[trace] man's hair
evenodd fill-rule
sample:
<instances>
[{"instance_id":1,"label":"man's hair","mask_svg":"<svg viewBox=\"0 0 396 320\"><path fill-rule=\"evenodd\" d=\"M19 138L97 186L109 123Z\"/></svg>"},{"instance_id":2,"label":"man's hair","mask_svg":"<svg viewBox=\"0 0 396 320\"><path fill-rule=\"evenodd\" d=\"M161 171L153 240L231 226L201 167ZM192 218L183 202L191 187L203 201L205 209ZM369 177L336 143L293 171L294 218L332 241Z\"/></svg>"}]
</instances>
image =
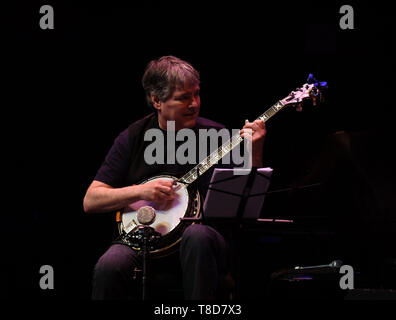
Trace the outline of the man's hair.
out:
<instances>
[{"instance_id":1,"label":"man's hair","mask_svg":"<svg viewBox=\"0 0 396 320\"><path fill-rule=\"evenodd\" d=\"M174 56L164 56L156 60L152 60L147 66L142 79L142 84L145 91L147 103L150 107L154 107L151 100L151 93L161 101L166 101L173 93L177 89L182 89L190 87L194 85L199 84L200 80L198 71L193 68L191 64Z\"/></svg>"}]
</instances>

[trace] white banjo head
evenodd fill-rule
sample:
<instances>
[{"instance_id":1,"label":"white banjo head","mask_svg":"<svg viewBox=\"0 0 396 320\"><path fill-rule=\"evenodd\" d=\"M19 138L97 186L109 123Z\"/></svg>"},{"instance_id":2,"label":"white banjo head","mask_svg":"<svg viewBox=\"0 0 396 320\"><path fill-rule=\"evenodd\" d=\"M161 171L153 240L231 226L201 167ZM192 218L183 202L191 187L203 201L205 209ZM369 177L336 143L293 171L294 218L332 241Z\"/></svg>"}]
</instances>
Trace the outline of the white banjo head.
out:
<instances>
[{"instance_id":1,"label":"white banjo head","mask_svg":"<svg viewBox=\"0 0 396 320\"><path fill-rule=\"evenodd\" d=\"M154 222L150 226L154 228L158 232L164 236L169 233L180 224L180 218L183 218L187 210L189 203L189 194L185 184L176 184L180 186L176 192L175 190L176 198L171 202L167 203L165 207L160 208L156 208L155 204L149 201L141 200L133 203L124 208L124 211L122 215L122 227L125 232L128 233L140 224L137 218L137 213L140 207L149 206L155 208L156 217ZM157 180L166 180L171 181L177 178L174 177L163 175L165 176L156 176L145 181L141 184Z\"/></svg>"}]
</instances>

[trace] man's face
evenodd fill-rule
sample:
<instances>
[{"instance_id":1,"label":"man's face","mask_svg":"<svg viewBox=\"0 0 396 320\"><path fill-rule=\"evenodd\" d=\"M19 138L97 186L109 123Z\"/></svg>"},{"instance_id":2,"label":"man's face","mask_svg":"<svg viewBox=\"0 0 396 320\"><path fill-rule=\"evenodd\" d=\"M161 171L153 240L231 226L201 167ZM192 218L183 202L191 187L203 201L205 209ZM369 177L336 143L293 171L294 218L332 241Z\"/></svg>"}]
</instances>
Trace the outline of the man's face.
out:
<instances>
[{"instance_id":1,"label":"man's face","mask_svg":"<svg viewBox=\"0 0 396 320\"><path fill-rule=\"evenodd\" d=\"M175 127L177 131L183 128L190 128L194 127L200 110L200 86L197 84L187 88L181 89L179 88L175 90L170 98L163 102L161 101L154 103L154 105L158 111L159 124L161 128L166 130L166 121L175 121Z\"/></svg>"}]
</instances>

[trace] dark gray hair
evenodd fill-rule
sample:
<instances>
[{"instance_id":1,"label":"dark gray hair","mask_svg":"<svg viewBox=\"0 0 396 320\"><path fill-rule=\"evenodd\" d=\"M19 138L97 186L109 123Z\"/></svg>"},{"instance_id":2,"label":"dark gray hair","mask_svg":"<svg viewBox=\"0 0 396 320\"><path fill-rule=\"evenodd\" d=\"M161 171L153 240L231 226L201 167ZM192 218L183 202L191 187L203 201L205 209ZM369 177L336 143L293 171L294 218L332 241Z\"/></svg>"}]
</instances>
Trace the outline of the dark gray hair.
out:
<instances>
[{"instance_id":1,"label":"dark gray hair","mask_svg":"<svg viewBox=\"0 0 396 320\"><path fill-rule=\"evenodd\" d=\"M143 88L144 88L148 105L152 107L151 94L157 97L161 101L166 101L173 93L177 89L183 89L200 83L199 72L193 68L191 64L174 56L164 56L156 60L152 60L148 65L143 76L142 81Z\"/></svg>"}]
</instances>

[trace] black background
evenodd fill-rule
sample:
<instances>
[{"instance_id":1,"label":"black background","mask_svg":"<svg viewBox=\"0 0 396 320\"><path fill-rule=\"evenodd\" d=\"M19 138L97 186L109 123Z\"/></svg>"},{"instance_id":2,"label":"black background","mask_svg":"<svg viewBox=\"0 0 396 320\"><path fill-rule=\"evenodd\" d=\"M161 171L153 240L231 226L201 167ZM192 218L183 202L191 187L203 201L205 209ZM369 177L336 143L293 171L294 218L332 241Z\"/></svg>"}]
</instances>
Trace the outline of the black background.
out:
<instances>
[{"instance_id":1,"label":"black background","mask_svg":"<svg viewBox=\"0 0 396 320\"><path fill-rule=\"evenodd\" d=\"M375 243L371 250L379 252L378 261L394 256L393 248L395 227L393 133L394 82L392 75L394 64L394 29L390 7L380 2L354 4L355 30L342 30L339 26L341 3L303 2L233 2L137 1L133 3L83 1L30 1L25 3L20 2L5 13L7 26L3 42L6 55L3 61L6 72L4 91L7 98L3 105L4 174L7 178L2 233L5 237L7 295L49 298L77 297L83 299L89 299L91 273L94 263L113 238L114 215L88 215L83 213L82 202L85 192L116 136L131 123L148 113L141 82L145 66L151 59L170 54L191 62L201 74L201 115L222 123L231 128L240 128L246 119L252 120L292 90L304 84L309 73L329 85L325 102L315 109L309 103L300 114L289 108L267 123L268 133L265 146L265 166L274 167L276 176L273 187L286 187L299 182L318 162L320 168L327 159L319 156L329 138L336 132L343 131L351 137L353 162L358 167L375 199L374 212L364 217L362 224L356 219L353 229L369 224L380 239L363 233L353 243L363 244L359 250L349 247L351 256L365 250L368 243ZM289 216L307 214L327 215L331 210L318 200L314 209L307 199L299 201L299 209L292 210L282 201L272 201L264 214L268 216ZM42 291L39 287L39 267L45 264L53 265L55 272L55 290ZM54 30L40 30L40 7L46 3L54 7ZM352 209L342 206L343 198L332 198L339 206L335 221L342 225L343 219ZM353 205L366 199L356 199ZM317 260L318 264L330 261ZM368 253L365 261L372 259Z\"/></svg>"}]
</instances>

